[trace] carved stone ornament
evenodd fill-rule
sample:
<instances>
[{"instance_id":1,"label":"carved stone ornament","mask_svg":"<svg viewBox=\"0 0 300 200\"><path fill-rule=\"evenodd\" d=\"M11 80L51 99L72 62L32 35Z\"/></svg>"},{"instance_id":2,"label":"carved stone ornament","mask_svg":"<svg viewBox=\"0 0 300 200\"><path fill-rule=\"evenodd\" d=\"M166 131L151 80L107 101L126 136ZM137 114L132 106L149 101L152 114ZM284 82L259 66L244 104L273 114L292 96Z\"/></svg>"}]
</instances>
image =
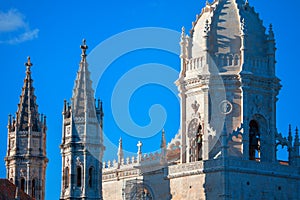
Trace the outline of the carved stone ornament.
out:
<instances>
[{"instance_id":1,"label":"carved stone ornament","mask_svg":"<svg viewBox=\"0 0 300 200\"><path fill-rule=\"evenodd\" d=\"M231 113L233 108L232 104L227 100L223 100L219 105L219 108L221 113L226 115Z\"/></svg>"},{"instance_id":2,"label":"carved stone ornament","mask_svg":"<svg viewBox=\"0 0 300 200\"><path fill-rule=\"evenodd\" d=\"M194 113L198 113L197 112L200 106L200 104L195 100L196 101L192 104L191 105L192 109L193 107Z\"/></svg>"},{"instance_id":3,"label":"carved stone ornament","mask_svg":"<svg viewBox=\"0 0 300 200\"><path fill-rule=\"evenodd\" d=\"M78 166L82 166L82 162L81 162L79 157L77 157L76 160L76 165Z\"/></svg>"}]
</instances>

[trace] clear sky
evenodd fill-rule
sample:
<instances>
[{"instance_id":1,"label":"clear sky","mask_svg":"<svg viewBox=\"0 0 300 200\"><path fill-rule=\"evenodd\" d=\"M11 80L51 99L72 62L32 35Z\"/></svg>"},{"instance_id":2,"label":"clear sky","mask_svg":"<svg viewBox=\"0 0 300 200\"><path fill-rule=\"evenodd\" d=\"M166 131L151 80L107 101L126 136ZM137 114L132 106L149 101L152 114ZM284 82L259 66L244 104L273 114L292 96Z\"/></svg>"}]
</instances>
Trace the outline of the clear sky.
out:
<instances>
[{"instance_id":1,"label":"clear sky","mask_svg":"<svg viewBox=\"0 0 300 200\"><path fill-rule=\"evenodd\" d=\"M175 81L174 70L178 71L180 63L176 53L179 49L179 38L175 38L183 25L189 31L192 22L205 4L205 0L134 0L122 1L118 0L104 1L60 1L56 0L28 1L0 0L0 51L1 65L0 82L1 88L0 111L0 131L1 137L0 160L0 177L5 177L5 164L3 159L6 152L7 126L7 115L16 111L25 75L24 63L29 54L34 65L32 69L35 91L39 108L39 112L47 114L47 155L50 161L47 170L46 193L47 200L58 199L60 191L61 171L61 165L59 145L61 141L61 133L63 100L71 98L74 81L81 53L79 47L82 39L86 37L89 48L87 52L97 52L91 58L97 57L97 62L107 61L108 53L120 51L125 45L135 44L139 37L146 41L154 38L156 29L151 29L150 34L146 36L140 33L147 29L141 29L136 32L125 33L125 41L113 40L112 36L127 30L138 28L153 27L167 28L170 33L170 38L163 35L156 37L159 44L166 40L169 45L166 52L160 48L142 48L116 57L108 66L102 76L96 91L96 97L103 99L105 116L104 129L107 140L111 141L111 147L117 145L119 137L122 136L124 149L133 153L137 152L136 144L139 139L143 142L143 152L155 151L159 148L160 138L159 131L164 125L168 142L176 134L179 127L179 103L172 86L163 87ZM286 135L289 124L300 126L299 85L299 40L300 22L299 1L293 0L289 1L249 0L264 21L264 25L273 24L277 45L277 75L281 80L283 87L280 92L277 110L277 123L278 131ZM145 126L155 122L157 127L152 129L141 129L137 127L128 134L122 125L127 121L117 122L113 116L111 106L112 101L122 110L122 106L128 108L133 121L140 126ZM138 88L131 94L128 105L126 101L126 94L115 97L113 92L116 88L118 81L127 81L129 70L138 81L148 77L156 78L155 82L138 82L142 87ZM131 69L151 63L156 63L159 69L166 65L164 72L149 71L147 76L138 74L142 71L130 71ZM156 113L152 117L148 116L149 108L155 104L159 104L165 109L163 113L160 107L154 106L152 111ZM104 159L110 159L116 154L115 149L108 149ZM104 40L106 45L99 46L100 50L94 49ZM119 88L119 92L127 92L126 88ZM160 124L163 118L167 118L165 124Z\"/></svg>"}]
</instances>

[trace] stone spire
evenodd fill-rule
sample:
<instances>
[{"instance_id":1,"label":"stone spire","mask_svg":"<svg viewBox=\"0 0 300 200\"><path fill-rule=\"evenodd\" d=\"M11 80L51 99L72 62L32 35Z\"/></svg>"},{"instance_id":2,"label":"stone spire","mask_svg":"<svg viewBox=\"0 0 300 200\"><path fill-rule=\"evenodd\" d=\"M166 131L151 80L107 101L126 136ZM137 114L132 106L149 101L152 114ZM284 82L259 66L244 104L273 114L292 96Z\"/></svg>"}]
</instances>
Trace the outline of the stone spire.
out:
<instances>
[{"instance_id":1,"label":"stone spire","mask_svg":"<svg viewBox=\"0 0 300 200\"><path fill-rule=\"evenodd\" d=\"M117 154L118 158L118 164L121 165L122 163L122 161L124 157L122 143L122 138L119 139L118 156Z\"/></svg>"},{"instance_id":2,"label":"stone spire","mask_svg":"<svg viewBox=\"0 0 300 200\"><path fill-rule=\"evenodd\" d=\"M27 131L29 130L38 131L39 126L38 125L39 121L38 106L36 103L36 97L34 93L33 81L31 77L31 68L33 64L32 64L29 56L26 63L25 62L26 70L26 76L24 80L24 84L22 88L22 92L20 97L20 101L18 105L18 109L16 115L17 130L22 131Z\"/></svg>"},{"instance_id":3,"label":"stone spire","mask_svg":"<svg viewBox=\"0 0 300 200\"><path fill-rule=\"evenodd\" d=\"M103 124L103 115L102 102L94 99L94 92L88 68L87 57L86 51L88 48L84 39L80 46L81 50L81 58L73 90L72 101L71 106L64 100L63 113L63 123L62 144L60 145L62 157L62 170L61 193L60 199L64 200L76 198L77 199L83 199L81 198L100 200L102 199L102 162L103 152L105 148L103 144L103 134L102 130Z\"/></svg>"},{"instance_id":4,"label":"stone spire","mask_svg":"<svg viewBox=\"0 0 300 200\"><path fill-rule=\"evenodd\" d=\"M31 77L31 70L32 64L29 56L25 64L26 68L26 74L16 114L16 119L10 115L8 121L8 135L7 154L5 158L7 174L7 178L19 188L36 200L44 200L45 196L45 179L48 160L46 156L46 132L47 128L46 123L46 116L38 114L38 107L34 93L33 81Z\"/></svg>"},{"instance_id":5,"label":"stone spire","mask_svg":"<svg viewBox=\"0 0 300 200\"><path fill-rule=\"evenodd\" d=\"M162 132L161 143L160 147L161 149L161 164L166 164L167 162L167 148L165 136L165 131L163 128Z\"/></svg>"},{"instance_id":6,"label":"stone spire","mask_svg":"<svg viewBox=\"0 0 300 200\"><path fill-rule=\"evenodd\" d=\"M140 163L142 158L142 149L141 151L142 144L139 140L137 144L138 149L137 156L138 163Z\"/></svg>"},{"instance_id":7,"label":"stone spire","mask_svg":"<svg viewBox=\"0 0 300 200\"><path fill-rule=\"evenodd\" d=\"M160 147L162 148L160 149L165 149L166 147L166 142L165 135L165 131L163 128L162 132L161 143Z\"/></svg>"},{"instance_id":8,"label":"stone spire","mask_svg":"<svg viewBox=\"0 0 300 200\"><path fill-rule=\"evenodd\" d=\"M86 54L86 49L87 51L88 47L86 44L86 40L83 40L82 45L80 45L81 51L82 49L81 60L79 66L79 70L77 73L77 77L75 81L73 92L72 101L72 111L75 118L80 117L85 117L85 113L87 112L88 113L87 117L94 117L95 115L94 91L92 88L92 82L90 78L90 73L88 69L88 64L86 60L87 55Z\"/></svg>"}]
</instances>

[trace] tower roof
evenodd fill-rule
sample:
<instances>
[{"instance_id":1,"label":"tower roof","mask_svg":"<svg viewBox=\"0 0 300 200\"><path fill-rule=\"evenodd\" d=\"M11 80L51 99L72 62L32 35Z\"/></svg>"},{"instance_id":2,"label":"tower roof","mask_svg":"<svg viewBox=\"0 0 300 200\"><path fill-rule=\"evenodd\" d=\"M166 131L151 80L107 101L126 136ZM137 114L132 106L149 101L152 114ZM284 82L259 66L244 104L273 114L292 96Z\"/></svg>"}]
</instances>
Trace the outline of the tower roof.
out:
<instances>
[{"instance_id":1,"label":"tower roof","mask_svg":"<svg viewBox=\"0 0 300 200\"><path fill-rule=\"evenodd\" d=\"M192 24L192 29L189 31L194 42L194 45L201 49L205 43L204 36L207 23L209 27L209 47L211 52L222 54L230 53L234 54L240 52L241 44L241 35L246 35L247 41L245 47L250 54L259 55L265 52L263 48L262 48L266 38L265 31L266 30L259 16L255 11L254 8L249 5L248 1L240 0L215 0L211 3L207 2L205 7L202 10L201 14L196 16L196 20Z\"/></svg>"},{"instance_id":2,"label":"tower roof","mask_svg":"<svg viewBox=\"0 0 300 200\"><path fill-rule=\"evenodd\" d=\"M92 87L92 82L90 78L90 73L88 69L88 64L86 60L87 55L86 54L86 49L87 51L88 47L86 44L86 40L84 39L81 46L80 47L82 51L80 64L79 65L79 69L77 73L77 78L76 78L73 90L72 103L72 111L74 116L77 117L83 117L85 116L85 112L89 112L89 116L91 113L94 118L95 115L96 117L95 112L94 91Z\"/></svg>"},{"instance_id":3,"label":"tower roof","mask_svg":"<svg viewBox=\"0 0 300 200\"><path fill-rule=\"evenodd\" d=\"M26 76L24 80L24 84L22 88L22 92L20 97L20 101L18 105L18 109L16 114L17 116L17 129L20 131L28 131L28 127L31 127L33 131L39 131L39 119L38 106L36 102L36 97L34 94L33 80L31 77L31 68L33 64L32 65L31 61L29 56L26 63L25 62L26 70Z\"/></svg>"}]
</instances>

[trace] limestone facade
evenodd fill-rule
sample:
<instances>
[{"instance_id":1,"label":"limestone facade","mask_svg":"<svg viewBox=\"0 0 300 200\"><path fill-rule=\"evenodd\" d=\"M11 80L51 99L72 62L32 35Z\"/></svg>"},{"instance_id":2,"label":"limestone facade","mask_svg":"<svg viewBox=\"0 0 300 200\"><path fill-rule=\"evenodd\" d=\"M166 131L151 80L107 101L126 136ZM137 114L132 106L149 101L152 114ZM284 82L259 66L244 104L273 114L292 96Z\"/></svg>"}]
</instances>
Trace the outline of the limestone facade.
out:
<instances>
[{"instance_id":1,"label":"limestone facade","mask_svg":"<svg viewBox=\"0 0 300 200\"><path fill-rule=\"evenodd\" d=\"M299 199L300 183L299 164L299 135L297 129L294 136L290 128L287 138L277 132L276 125L276 108L277 96L281 87L280 81L275 74L275 61L276 46L274 33L271 24L267 31L258 15L247 0L216 0L211 3L207 2L205 6L192 24L192 29L187 33L183 27L180 41L181 53L181 70L176 84L179 90L181 119L179 132L169 144L162 148L159 153L150 155L142 155L140 151L134 158L118 158L118 161L107 162L103 164L103 199L109 199L154 199L187 199L191 200L212 199ZM276 151L279 145L288 147L289 160L284 162L277 160Z\"/></svg>"}]
</instances>

